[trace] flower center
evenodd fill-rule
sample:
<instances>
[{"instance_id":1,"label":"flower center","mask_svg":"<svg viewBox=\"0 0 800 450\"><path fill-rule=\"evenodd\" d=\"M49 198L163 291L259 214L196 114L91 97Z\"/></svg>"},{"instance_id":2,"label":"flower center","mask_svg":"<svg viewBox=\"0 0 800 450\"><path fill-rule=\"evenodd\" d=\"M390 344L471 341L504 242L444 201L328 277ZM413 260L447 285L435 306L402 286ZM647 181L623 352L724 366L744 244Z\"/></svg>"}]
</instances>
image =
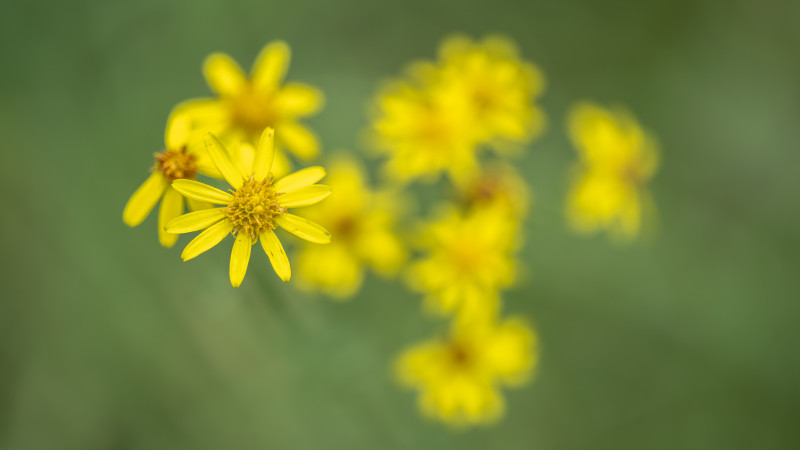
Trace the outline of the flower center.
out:
<instances>
[{"instance_id":1,"label":"flower center","mask_svg":"<svg viewBox=\"0 0 800 450\"><path fill-rule=\"evenodd\" d=\"M194 179L197 173L196 156L187 152L185 147L179 150L166 150L162 153L155 153L156 165L156 170L161 171L170 182L179 179Z\"/></svg>"},{"instance_id":2,"label":"flower center","mask_svg":"<svg viewBox=\"0 0 800 450\"><path fill-rule=\"evenodd\" d=\"M255 240L262 231L275 229L274 218L285 213L286 209L280 206L277 199L283 193L274 191L272 184L272 176L265 180L257 181L252 177L245 181L242 186L233 193L233 197L225 210L227 217L234 225L233 235L243 232Z\"/></svg>"},{"instance_id":3,"label":"flower center","mask_svg":"<svg viewBox=\"0 0 800 450\"><path fill-rule=\"evenodd\" d=\"M467 368L474 362L474 355L469 350L466 344L455 340L450 342L447 350L450 363L454 368Z\"/></svg>"},{"instance_id":4,"label":"flower center","mask_svg":"<svg viewBox=\"0 0 800 450\"><path fill-rule=\"evenodd\" d=\"M252 88L246 88L238 96L232 99L233 121L249 131L260 133L265 127L273 125L276 120L274 109L271 106L271 99L262 95L257 94Z\"/></svg>"}]
</instances>

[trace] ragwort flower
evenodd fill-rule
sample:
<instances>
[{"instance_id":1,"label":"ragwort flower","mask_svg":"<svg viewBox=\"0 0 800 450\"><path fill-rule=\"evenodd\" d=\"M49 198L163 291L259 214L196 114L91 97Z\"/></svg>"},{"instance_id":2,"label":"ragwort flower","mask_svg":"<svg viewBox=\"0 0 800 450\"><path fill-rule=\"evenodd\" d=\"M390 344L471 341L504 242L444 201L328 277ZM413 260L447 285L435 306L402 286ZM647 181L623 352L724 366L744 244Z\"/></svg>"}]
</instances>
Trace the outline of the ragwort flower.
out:
<instances>
[{"instance_id":1,"label":"ragwort flower","mask_svg":"<svg viewBox=\"0 0 800 450\"><path fill-rule=\"evenodd\" d=\"M324 99L321 92L309 85L293 82L282 84L290 61L290 49L286 43L277 41L267 44L261 51L254 64L249 79L231 57L222 53L211 54L205 61L203 71L210 88L217 94L218 98L189 100L177 106L179 113L191 118L194 126L212 132L227 145L235 145L239 142L248 142L255 147L263 130L267 127L276 129L277 149L275 164L288 168L288 162L281 150L287 150L304 161L314 158L319 152L318 139L312 131L298 122L301 118L315 114L321 109Z\"/></svg>"},{"instance_id":2,"label":"ragwort flower","mask_svg":"<svg viewBox=\"0 0 800 450\"><path fill-rule=\"evenodd\" d=\"M326 202L304 209L304 215L326 227L333 235L331 244L325 246L309 245L302 246L297 256L297 275L301 286L318 289L338 299L347 299L360 288L364 275L365 267L369 267L382 275L388 276L396 272L406 259L406 251L401 241L394 231L395 220L400 208L401 200L390 192L376 192L368 189L365 171L359 164L350 158L338 157L330 164L327 181L333 192Z\"/></svg>"},{"instance_id":3,"label":"ragwort flower","mask_svg":"<svg viewBox=\"0 0 800 450\"><path fill-rule=\"evenodd\" d=\"M615 238L632 239L638 235L644 213L651 211L652 205L646 186L647 181L654 175L658 166L658 150L654 139L644 131L633 117L624 111L610 111L590 103L581 103L573 108L569 117L570 136L581 157L574 170L573 181L567 204L567 215L572 228L579 232L589 233L599 230L609 230Z\"/></svg>"},{"instance_id":4,"label":"ragwort flower","mask_svg":"<svg viewBox=\"0 0 800 450\"><path fill-rule=\"evenodd\" d=\"M499 419L504 412L504 402L500 386L520 386L528 380L538 360L538 347L536 334L523 320L511 318L499 323L491 319L481 320L467 323L455 322L447 336L433 339L416 345L405 351L397 360L395 370L400 382L419 391L419 405L422 411L430 417L455 426L464 426L490 423Z\"/></svg>"},{"instance_id":5,"label":"ragwort flower","mask_svg":"<svg viewBox=\"0 0 800 450\"><path fill-rule=\"evenodd\" d=\"M233 162L222 143L212 134L207 134L204 140L209 156L221 174L233 188L229 193L196 181L181 179L174 181L172 185L177 191L189 198L224 206L197 211L179 217L166 224L166 231L172 233L185 233L204 230L187 245L180 256L184 261L194 258L217 244L230 234L235 236L231 257L229 275L232 286L238 287L244 278L249 261L252 246L259 240L275 271L282 280L288 281L292 275L288 259L282 245L273 230L278 227L311 242L325 244L330 242L330 234L317 224L295 215L288 213L288 208L305 206L317 203L330 194L329 186L314 184L325 175L324 169L318 166L310 167L288 175L276 181L270 171L274 155L275 131L268 127L263 133L255 152L236 152L240 160Z\"/></svg>"},{"instance_id":6,"label":"ragwort flower","mask_svg":"<svg viewBox=\"0 0 800 450\"><path fill-rule=\"evenodd\" d=\"M193 180L198 172L214 177L221 176L208 158L206 152L197 148L198 141L192 131L188 120L172 114L168 120L165 135L165 151L155 154L155 163L151 174L129 199L123 211L123 222L133 228L141 223L160 200L158 223L159 242L166 247L174 246L178 236L164 232L164 225L184 212L184 197L169 185L175 179L188 179ZM190 210L204 209L211 206L204 202L191 199L186 199Z\"/></svg>"}]
</instances>

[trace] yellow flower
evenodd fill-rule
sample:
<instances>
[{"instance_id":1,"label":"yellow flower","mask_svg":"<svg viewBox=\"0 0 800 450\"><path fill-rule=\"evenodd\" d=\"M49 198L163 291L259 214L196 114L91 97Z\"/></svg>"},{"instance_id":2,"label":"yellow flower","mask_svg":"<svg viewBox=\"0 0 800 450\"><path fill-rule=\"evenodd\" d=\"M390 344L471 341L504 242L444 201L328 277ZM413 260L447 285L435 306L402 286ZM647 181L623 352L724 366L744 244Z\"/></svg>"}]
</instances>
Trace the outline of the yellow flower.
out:
<instances>
[{"instance_id":1,"label":"yellow flower","mask_svg":"<svg viewBox=\"0 0 800 450\"><path fill-rule=\"evenodd\" d=\"M230 262L230 280L233 287L238 287L244 278L249 261L252 245L259 240L274 269L282 280L287 281L291 278L290 265L284 249L273 230L278 226L295 235L311 242L324 244L330 242L330 234L319 225L287 212L288 208L305 206L317 203L330 194L330 187L314 184L325 175L324 169L318 166L310 167L293 173L275 181L270 171L275 151L274 147L275 131L268 127L263 133L255 152L237 151L237 161L232 161L222 143L212 134L207 134L204 140L210 158L228 183L234 188L228 193L199 182L185 179L176 180L171 184L176 190L188 198L226 206L206 209L183 215L166 224L166 231L172 233L185 233L204 230L186 246L181 256L184 261L194 258L217 244L230 234L235 236Z\"/></svg>"},{"instance_id":2,"label":"yellow flower","mask_svg":"<svg viewBox=\"0 0 800 450\"><path fill-rule=\"evenodd\" d=\"M517 262L512 255L518 247L517 236L518 222L494 210L478 209L465 214L450 210L445 211L440 218L425 227L419 245L427 251L427 256L411 265L408 274L408 281L412 289L426 294L425 303L428 310L435 313L458 313L460 318L470 318L490 314L496 310L499 290L511 285L516 276Z\"/></svg>"},{"instance_id":3,"label":"yellow flower","mask_svg":"<svg viewBox=\"0 0 800 450\"><path fill-rule=\"evenodd\" d=\"M514 219L521 220L527 215L531 202L531 195L525 182L511 165L498 162L493 164L487 164L485 168L470 175L463 184L457 185L459 200L468 210L477 209L496 209L498 213L505 214Z\"/></svg>"},{"instance_id":4,"label":"yellow flower","mask_svg":"<svg viewBox=\"0 0 800 450\"><path fill-rule=\"evenodd\" d=\"M177 236L163 231L165 223L184 213L184 198L169 185L175 179L188 179L193 180L198 172L215 177L221 176L208 158L205 151L198 151L197 146L198 140L191 130L188 120L172 114L168 120L165 135L165 151L155 154L155 163L151 174L129 199L123 211L123 222L129 226L134 227L140 224L149 214L159 200L161 200L158 222L158 232L160 244L169 248L175 244ZM207 203L187 198L188 206L192 211L209 207Z\"/></svg>"},{"instance_id":5,"label":"yellow flower","mask_svg":"<svg viewBox=\"0 0 800 450\"><path fill-rule=\"evenodd\" d=\"M615 238L634 239L639 234L643 213L653 206L645 185L658 168L658 148L652 137L640 127L634 118L624 111L610 111L590 103L581 103L572 109L569 119L570 136L581 157L574 170L573 183L567 204L567 215L572 228L581 233L590 233L602 229L609 230Z\"/></svg>"},{"instance_id":6,"label":"yellow flower","mask_svg":"<svg viewBox=\"0 0 800 450\"><path fill-rule=\"evenodd\" d=\"M400 382L409 387L419 390L419 407L429 417L457 426L464 426L490 423L501 418L504 410L504 401L500 390L500 386L520 386L528 380L538 360L538 349L537 338L533 330L521 319L508 319L500 323L488 320L467 323L455 322L448 336L434 339L416 345L405 351L397 360L395 369Z\"/></svg>"},{"instance_id":7,"label":"yellow flower","mask_svg":"<svg viewBox=\"0 0 800 450\"><path fill-rule=\"evenodd\" d=\"M324 99L322 93L309 85L292 82L282 84L289 65L290 49L286 43L277 40L266 45L259 54L248 78L234 60L226 54L214 53L205 60L203 71L207 82L218 98L197 99L189 100L178 106L178 111L192 119L193 126L213 133L229 146L235 145L239 142L247 142L255 146L263 130L267 127L275 128L278 148L275 161L281 171L289 168L282 150L287 150L303 160L313 159L319 151L318 139L312 131L299 123L299 119L316 113L321 109ZM281 173L274 168L272 173Z\"/></svg>"},{"instance_id":8,"label":"yellow flower","mask_svg":"<svg viewBox=\"0 0 800 450\"><path fill-rule=\"evenodd\" d=\"M482 140L501 150L514 148L513 144L525 143L538 136L544 128L545 118L542 110L533 103L544 91L544 76L536 66L521 59L513 42L505 38L496 36L487 37L481 42L474 42L466 36L453 36L443 42L439 50L440 83L455 85L469 101L475 115L475 126Z\"/></svg>"},{"instance_id":9,"label":"yellow flower","mask_svg":"<svg viewBox=\"0 0 800 450\"><path fill-rule=\"evenodd\" d=\"M372 127L377 147L389 157L385 167L386 174L394 180L405 181L422 177L429 181L445 171L455 180L477 167L475 156L477 137L473 124L472 112L466 99L453 88L446 86L425 86L426 82L414 83L397 80L378 95L376 112Z\"/></svg>"},{"instance_id":10,"label":"yellow flower","mask_svg":"<svg viewBox=\"0 0 800 450\"><path fill-rule=\"evenodd\" d=\"M333 193L325 203L305 209L304 215L331 230L333 237L331 244L324 246L304 245L297 256L297 274L302 285L320 290L338 299L348 298L360 288L364 274L364 269L366 265L383 275L390 275L396 272L406 259L406 252L402 243L393 231L395 219L399 209L400 199L387 192L373 192L368 187L363 168L351 158L339 157L329 165L328 183Z\"/></svg>"}]
</instances>

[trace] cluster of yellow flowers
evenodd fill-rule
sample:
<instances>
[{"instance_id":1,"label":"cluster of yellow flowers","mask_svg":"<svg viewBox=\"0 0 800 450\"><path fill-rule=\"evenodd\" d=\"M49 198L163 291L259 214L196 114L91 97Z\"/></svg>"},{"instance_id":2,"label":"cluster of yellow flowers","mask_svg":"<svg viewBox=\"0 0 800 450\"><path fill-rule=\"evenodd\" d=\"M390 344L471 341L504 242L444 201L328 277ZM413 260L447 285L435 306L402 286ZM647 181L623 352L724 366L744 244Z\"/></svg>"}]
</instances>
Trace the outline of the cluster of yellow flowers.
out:
<instances>
[{"instance_id":1,"label":"cluster of yellow flowers","mask_svg":"<svg viewBox=\"0 0 800 450\"><path fill-rule=\"evenodd\" d=\"M156 153L150 175L134 193L123 210L123 221L131 227L141 224L160 200L157 235L162 246L173 247L181 233L201 232L185 246L180 258L190 260L232 235L233 239L229 270L230 283L236 288L243 282L253 245L259 241L280 280L289 281L292 274L287 254L275 231L278 227L302 239L295 251L298 287L318 291L340 301L350 298L361 288L367 269L387 278L401 273L410 290L421 294L426 313L448 320L444 333L405 350L395 361L395 374L401 383L419 391L420 409L430 417L455 426L485 424L498 420L504 412L503 387L519 386L530 379L539 359L538 336L525 318L504 316L502 294L522 277L516 255L522 244L523 225L531 206L531 194L522 176L514 169L512 158L544 131L546 117L536 102L544 91L544 77L539 68L521 58L513 42L493 35L478 42L458 35L444 40L436 61L414 62L403 77L389 83L375 96L369 140L385 161L378 180L371 180L366 169L355 157L340 153L327 160L329 171L315 165L290 173L296 163L307 163L321 155L318 138L298 121L321 110L324 95L309 85L284 81L291 53L283 41L265 45L248 77L228 55L213 54L207 58L202 71L216 98L190 99L174 107L167 120L164 151ZM609 231L612 236L630 240L638 235L645 212L654 210L645 186L659 165L655 141L625 111L610 111L585 101L571 109L568 131L580 157L573 171L573 185L565 206L569 224L578 232ZM443 175L449 184L447 199L431 207L429 218L412 231L403 232L410 207L405 190L414 181L435 182ZM227 182L227 191L198 180L200 175L213 184ZM303 206L305 219L288 211ZM327 185L316 184L327 175Z\"/></svg>"}]
</instances>

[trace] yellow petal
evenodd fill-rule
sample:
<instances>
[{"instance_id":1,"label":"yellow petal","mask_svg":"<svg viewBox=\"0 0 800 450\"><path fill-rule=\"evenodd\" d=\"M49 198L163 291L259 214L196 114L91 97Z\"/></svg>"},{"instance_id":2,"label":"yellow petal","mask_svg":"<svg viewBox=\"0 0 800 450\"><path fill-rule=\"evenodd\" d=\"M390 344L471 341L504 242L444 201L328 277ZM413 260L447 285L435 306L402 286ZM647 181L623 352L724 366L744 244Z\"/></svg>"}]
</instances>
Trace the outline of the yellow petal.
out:
<instances>
[{"instance_id":1,"label":"yellow petal","mask_svg":"<svg viewBox=\"0 0 800 450\"><path fill-rule=\"evenodd\" d=\"M176 179L172 184L173 188L185 196L197 200L208 202L214 204L228 204L233 197L230 193L227 193L206 184L194 180L184 179Z\"/></svg>"},{"instance_id":2,"label":"yellow petal","mask_svg":"<svg viewBox=\"0 0 800 450\"><path fill-rule=\"evenodd\" d=\"M165 143L166 149L174 150L178 150L185 146L188 142L191 129L191 120L186 114L171 114L168 120L165 133Z\"/></svg>"},{"instance_id":3,"label":"yellow petal","mask_svg":"<svg viewBox=\"0 0 800 450\"><path fill-rule=\"evenodd\" d=\"M123 219L124 223L131 227L136 226L144 220L155 205L168 185L166 179L161 172L153 172L147 179L134 193L127 202L123 212Z\"/></svg>"},{"instance_id":4,"label":"yellow petal","mask_svg":"<svg viewBox=\"0 0 800 450\"><path fill-rule=\"evenodd\" d=\"M251 237L243 233L239 233L236 238L231 255L229 273L230 280L233 287L237 287L241 284L246 273L247 267L249 262L252 245L253 243Z\"/></svg>"},{"instance_id":5,"label":"yellow petal","mask_svg":"<svg viewBox=\"0 0 800 450\"><path fill-rule=\"evenodd\" d=\"M275 190L279 192L283 192L287 193L292 191L315 183L321 179L326 175L325 169L320 166L313 166L295 172L284 177L277 181L274 185Z\"/></svg>"},{"instance_id":6,"label":"yellow petal","mask_svg":"<svg viewBox=\"0 0 800 450\"><path fill-rule=\"evenodd\" d=\"M319 150L318 138L307 128L294 122L282 122L278 127L278 138L282 143L284 147L300 158L306 160L314 158L317 154Z\"/></svg>"},{"instance_id":7,"label":"yellow petal","mask_svg":"<svg viewBox=\"0 0 800 450\"><path fill-rule=\"evenodd\" d=\"M197 200L192 198L186 198L187 203L189 211L199 211L209 209L214 207L212 203Z\"/></svg>"},{"instance_id":8,"label":"yellow petal","mask_svg":"<svg viewBox=\"0 0 800 450\"><path fill-rule=\"evenodd\" d=\"M278 198L278 201L280 205L287 208L307 206L317 203L331 194L331 187L324 185L310 185L293 191L289 193L285 194Z\"/></svg>"},{"instance_id":9,"label":"yellow petal","mask_svg":"<svg viewBox=\"0 0 800 450\"><path fill-rule=\"evenodd\" d=\"M252 145L247 142L242 142L233 146L236 151L231 155L232 162L234 163L241 174L253 174L253 163L255 155L255 151Z\"/></svg>"},{"instance_id":10,"label":"yellow petal","mask_svg":"<svg viewBox=\"0 0 800 450\"><path fill-rule=\"evenodd\" d=\"M278 276L284 281L289 281L291 277L291 270L288 258L282 245L272 229L267 231L260 233L260 239L261 245L268 256L272 266Z\"/></svg>"},{"instance_id":11,"label":"yellow petal","mask_svg":"<svg viewBox=\"0 0 800 450\"><path fill-rule=\"evenodd\" d=\"M164 227L168 233L181 234L196 231L207 228L226 217L221 208L213 208L192 212L175 218L166 223Z\"/></svg>"},{"instance_id":12,"label":"yellow petal","mask_svg":"<svg viewBox=\"0 0 800 450\"><path fill-rule=\"evenodd\" d=\"M319 225L308 220L292 214L285 213L276 217L275 221L280 227L293 234L310 242L322 244L330 243L331 237L329 232Z\"/></svg>"},{"instance_id":13,"label":"yellow petal","mask_svg":"<svg viewBox=\"0 0 800 450\"><path fill-rule=\"evenodd\" d=\"M300 83L288 83L276 94L275 101L275 109L281 112L282 115L289 116L303 116L310 115L319 111L323 105L324 101L324 97L321 91L311 86Z\"/></svg>"},{"instance_id":14,"label":"yellow petal","mask_svg":"<svg viewBox=\"0 0 800 450\"><path fill-rule=\"evenodd\" d=\"M233 230L233 224L228 220L223 220L208 228L197 236L186 246L181 255L181 257L184 261L188 261L213 247L226 237Z\"/></svg>"},{"instance_id":15,"label":"yellow petal","mask_svg":"<svg viewBox=\"0 0 800 450\"><path fill-rule=\"evenodd\" d=\"M158 232L161 245L168 248L174 245L178 237L176 234L168 233L165 229L166 224L182 214L183 210L183 198L180 193L171 187L167 187L162 198L160 206L158 222Z\"/></svg>"},{"instance_id":16,"label":"yellow petal","mask_svg":"<svg viewBox=\"0 0 800 450\"><path fill-rule=\"evenodd\" d=\"M210 133L207 133L204 138L205 145L209 155L216 167L230 185L237 189L243 184L243 178L241 174L232 163L224 146L217 137Z\"/></svg>"},{"instance_id":17,"label":"yellow petal","mask_svg":"<svg viewBox=\"0 0 800 450\"><path fill-rule=\"evenodd\" d=\"M276 41L266 45L262 50L257 58L252 71L252 78L255 89L266 93L274 91L283 79L288 68L291 55L290 48L285 42L280 41Z\"/></svg>"},{"instance_id":18,"label":"yellow petal","mask_svg":"<svg viewBox=\"0 0 800 450\"><path fill-rule=\"evenodd\" d=\"M222 53L214 53L206 58L203 69L203 73L210 88L221 96L226 97L234 96L243 89L247 82L241 69L235 61L227 55Z\"/></svg>"},{"instance_id":19,"label":"yellow petal","mask_svg":"<svg viewBox=\"0 0 800 450\"><path fill-rule=\"evenodd\" d=\"M263 132L259 141L253 164L253 169L255 180L261 180L266 179L270 172L275 153L275 146L274 144L275 132L273 128L267 127Z\"/></svg>"}]
</instances>

